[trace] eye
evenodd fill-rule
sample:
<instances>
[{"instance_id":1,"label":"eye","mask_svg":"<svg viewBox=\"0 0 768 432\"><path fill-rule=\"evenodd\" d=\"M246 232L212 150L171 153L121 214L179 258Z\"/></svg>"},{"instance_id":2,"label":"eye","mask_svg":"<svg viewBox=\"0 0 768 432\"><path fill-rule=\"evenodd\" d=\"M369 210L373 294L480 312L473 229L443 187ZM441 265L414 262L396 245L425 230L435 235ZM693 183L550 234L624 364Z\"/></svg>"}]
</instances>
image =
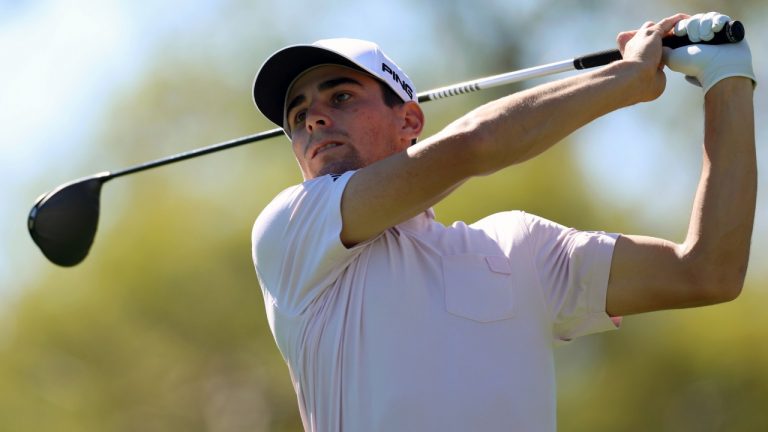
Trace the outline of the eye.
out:
<instances>
[{"instance_id":1,"label":"eye","mask_svg":"<svg viewBox=\"0 0 768 432\"><path fill-rule=\"evenodd\" d=\"M294 119L294 124L299 124L303 122L305 120L306 116L306 110L299 110L294 114L293 121Z\"/></svg>"},{"instance_id":2,"label":"eye","mask_svg":"<svg viewBox=\"0 0 768 432\"><path fill-rule=\"evenodd\" d=\"M352 97L350 93L342 92L340 92L335 94L334 93L333 100L335 103L342 103L347 101Z\"/></svg>"}]
</instances>

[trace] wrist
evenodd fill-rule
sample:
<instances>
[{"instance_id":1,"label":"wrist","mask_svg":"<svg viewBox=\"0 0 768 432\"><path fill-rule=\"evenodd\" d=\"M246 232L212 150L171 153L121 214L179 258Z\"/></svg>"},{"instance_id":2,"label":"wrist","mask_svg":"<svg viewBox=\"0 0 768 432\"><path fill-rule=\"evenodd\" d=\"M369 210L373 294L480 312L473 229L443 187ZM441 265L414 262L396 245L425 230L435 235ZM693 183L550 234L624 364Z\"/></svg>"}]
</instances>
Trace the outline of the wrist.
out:
<instances>
[{"instance_id":1,"label":"wrist","mask_svg":"<svg viewBox=\"0 0 768 432\"><path fill-rule=\"evenodd\" d=\"M752 101L754 90L754 83L751 78L742 76L732 76L719 81L710 88L705 94L705 100L715 99L719 100L736 98L740 100L748 101Z\"/></svg>"},{"instance_id":2,"label":"wrist","mask_svg":"<svg viewBox=\"0 0 768 432\"><path fill-rule=\"evenodd\" d=\"M624 107L653 100L660 96L665 87L665 77L662 71L656 68L649 68L646 63L629 60L623 60L612 63L608 68L610 73L614 74L619 83L618 98L624 103Z\"/></svg>"}]
</instances>

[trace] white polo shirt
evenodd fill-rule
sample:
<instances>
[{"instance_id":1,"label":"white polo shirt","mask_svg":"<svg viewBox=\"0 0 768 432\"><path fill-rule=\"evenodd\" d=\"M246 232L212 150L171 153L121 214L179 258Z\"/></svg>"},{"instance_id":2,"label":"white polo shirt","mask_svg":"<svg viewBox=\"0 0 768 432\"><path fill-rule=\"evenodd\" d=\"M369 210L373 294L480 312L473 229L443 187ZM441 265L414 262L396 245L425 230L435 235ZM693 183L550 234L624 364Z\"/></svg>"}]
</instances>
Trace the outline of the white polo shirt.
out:
<instances>
[{"instance_id":1,"label":"white polo shirt","mask_svg":"<svg viewBox=\"0 0 768 432\"><path fill-rule=\"evenodd\" d=\"M496 213L469 226L459 221L448 227L436 222L431 210L386 231L371 240L348 249L338 240L342 225L340 211L341 195L353 171L337 177L324 176L290 188L278 195L257 218L253 232L253 258L264 297L269 326L288 366L297 395L303 424L306 431L556 431L556 403L553 343L616 327L605 311L606 288L616 235L573 230L522 212Z\"/></svg>"}]
</instances>

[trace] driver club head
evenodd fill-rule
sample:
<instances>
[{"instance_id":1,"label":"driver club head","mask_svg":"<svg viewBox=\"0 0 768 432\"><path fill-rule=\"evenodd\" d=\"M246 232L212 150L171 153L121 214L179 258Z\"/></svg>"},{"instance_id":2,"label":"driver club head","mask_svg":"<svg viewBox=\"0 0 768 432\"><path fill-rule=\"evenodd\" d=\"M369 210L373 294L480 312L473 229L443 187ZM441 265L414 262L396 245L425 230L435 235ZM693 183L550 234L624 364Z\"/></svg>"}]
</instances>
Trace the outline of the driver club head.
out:
<instances>
[{"instance_id":1,"label":"driver club head","mask_svg":"<svg viewBox=\"0 0 768 432\"><path fill-rule=\"evenodd\" d=\"M78 264L86 257L94 239L98 223L101 185L112 177L108 171L64 184L50 192L40 196L31 210L28 219L28 229L33 240L50 261L61 266L70 267Z\"/></svg>"}]
</instances>

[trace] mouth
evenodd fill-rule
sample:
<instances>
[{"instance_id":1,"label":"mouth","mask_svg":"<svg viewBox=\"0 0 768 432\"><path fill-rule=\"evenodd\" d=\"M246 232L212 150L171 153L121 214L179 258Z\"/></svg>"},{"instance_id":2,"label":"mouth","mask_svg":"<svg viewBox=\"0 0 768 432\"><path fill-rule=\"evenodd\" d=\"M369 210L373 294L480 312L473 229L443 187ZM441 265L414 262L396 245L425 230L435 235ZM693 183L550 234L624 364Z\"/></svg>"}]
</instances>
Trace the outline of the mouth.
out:
<instances>
[{"instance_id":1,"label":"mouth","mask_svg":"<svg viewBox=\"0 0 768 432\"><path fill-rule=\"evenodd\" d=\"M342 143L335 141L326 141L317 146L312 152L311 157L313 159L319 154L342 145Z\"/></svg>"}]
</instances>

